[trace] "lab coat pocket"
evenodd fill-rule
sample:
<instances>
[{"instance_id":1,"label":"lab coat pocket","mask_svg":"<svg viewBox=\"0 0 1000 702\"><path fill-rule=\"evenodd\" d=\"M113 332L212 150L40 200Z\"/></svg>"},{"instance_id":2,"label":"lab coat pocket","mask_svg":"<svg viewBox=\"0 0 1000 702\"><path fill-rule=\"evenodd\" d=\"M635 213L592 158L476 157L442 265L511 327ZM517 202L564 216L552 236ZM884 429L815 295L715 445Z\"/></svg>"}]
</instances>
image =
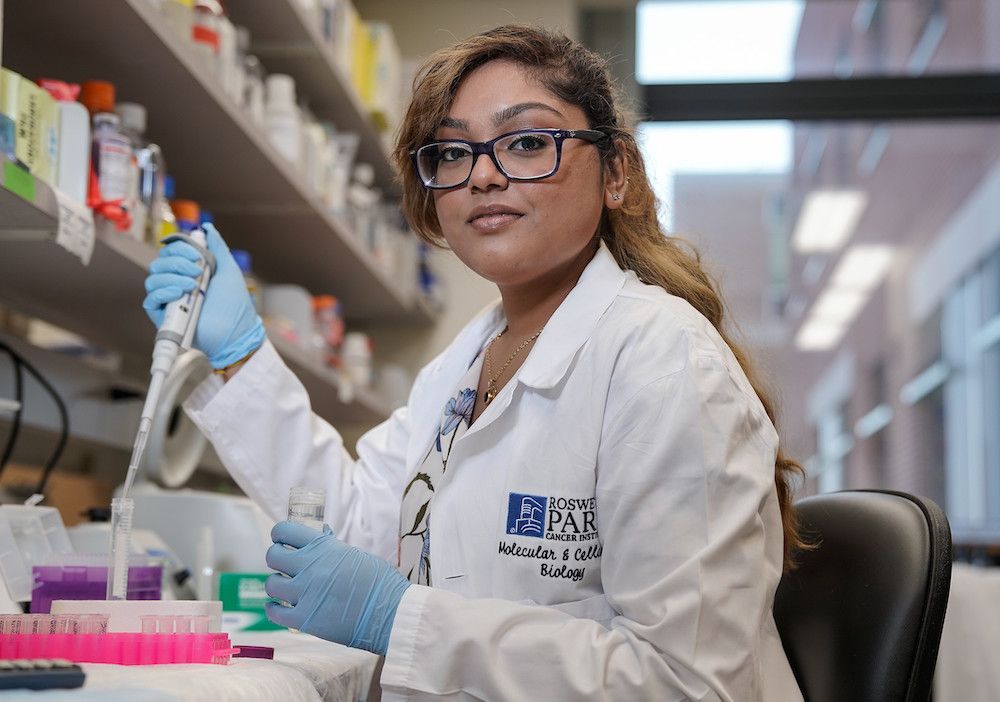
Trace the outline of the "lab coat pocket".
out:
<instances>
[{"instance_id":1,"label":"lab coat pocket","mask_svg":"<svg viewBox=\"0 0 1000 702\"><path fill-rule=\"evenodd\" d=\"M605 595L597 595L585 599L571 602L547 605L552 608L578 618L595 620L606 628L610 629L611 621L618 614L609 604Z\"/></svg>"}]
</instances>

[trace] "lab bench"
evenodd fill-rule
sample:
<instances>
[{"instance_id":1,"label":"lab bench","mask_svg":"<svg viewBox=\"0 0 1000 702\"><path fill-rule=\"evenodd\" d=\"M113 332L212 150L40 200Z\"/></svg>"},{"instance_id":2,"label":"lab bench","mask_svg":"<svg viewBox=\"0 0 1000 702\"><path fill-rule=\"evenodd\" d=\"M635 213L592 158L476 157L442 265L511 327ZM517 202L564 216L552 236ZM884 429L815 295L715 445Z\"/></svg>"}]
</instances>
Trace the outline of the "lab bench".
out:
<instances>
[{"instance_id":1,"label":"lab bench","mask_svg":"<svg viewBox=\"0 0 1000 702\"><path fill-rule=\"evenodd\" d=\"M74 690L54 690L42 692L13 691L2 694L3 700L123 702L255 702L259 701L308 702L319 700L342 702L379 700L380 658L373 654L339 645L305 634L287 631L231 633L233 645L268 646L275 648L275 660L234 658L229 665L191 664L140 666L125 666L101 664L80 664L86 675L85 687Z\"/></svg>"}]
</instances>

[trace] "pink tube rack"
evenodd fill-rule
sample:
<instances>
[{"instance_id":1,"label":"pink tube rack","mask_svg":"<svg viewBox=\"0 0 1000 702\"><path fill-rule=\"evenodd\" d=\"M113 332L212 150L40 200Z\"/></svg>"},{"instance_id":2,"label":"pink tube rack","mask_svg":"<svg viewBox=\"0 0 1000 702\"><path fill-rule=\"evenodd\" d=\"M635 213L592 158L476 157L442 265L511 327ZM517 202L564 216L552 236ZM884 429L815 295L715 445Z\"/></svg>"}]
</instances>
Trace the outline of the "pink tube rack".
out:
<instances>
[{"instance_id":1,"label":"pink tube rack","mask_svg":"<svg viewBox=\"0 0 1000 702\"><path fill-rule=\"evenodd\" d=\"M224 633L162 633L36 634L0 634L0 659L43 659L58 658L80 663L107 663L127 665L141 665L179 663L227 664L232 654L240 649L232 647L228 635Z\"/></svg>"}]
</instances>

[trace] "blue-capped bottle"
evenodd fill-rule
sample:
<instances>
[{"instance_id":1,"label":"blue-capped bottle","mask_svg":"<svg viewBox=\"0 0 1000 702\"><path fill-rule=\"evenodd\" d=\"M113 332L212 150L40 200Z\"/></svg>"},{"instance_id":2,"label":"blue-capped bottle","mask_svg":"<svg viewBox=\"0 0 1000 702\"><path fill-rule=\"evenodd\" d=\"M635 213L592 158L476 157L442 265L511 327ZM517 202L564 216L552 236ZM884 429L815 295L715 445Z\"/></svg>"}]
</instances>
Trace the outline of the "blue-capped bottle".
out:
<instances>
[{"instance_id":1,"label":"blue-capped bottle","mask_svg":"<svg viewBox=\"0 0 1000 702\"><path fill-rule=\"evenodd\" d=\"M258 282L252 271L252 258L249 252L238 249L234 249L230 252L243 274L247 288L251 295L256 311L261 314L262 304L262 293Z\"/></svg>"}]
</instances>

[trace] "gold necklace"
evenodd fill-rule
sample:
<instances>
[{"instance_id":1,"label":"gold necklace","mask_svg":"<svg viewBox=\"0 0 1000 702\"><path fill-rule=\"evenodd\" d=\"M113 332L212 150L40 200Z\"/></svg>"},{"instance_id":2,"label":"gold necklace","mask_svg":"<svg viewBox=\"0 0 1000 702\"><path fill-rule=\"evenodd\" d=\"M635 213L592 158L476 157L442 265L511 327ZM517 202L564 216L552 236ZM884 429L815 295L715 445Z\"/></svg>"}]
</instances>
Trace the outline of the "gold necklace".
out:
<instances>
[{"instance_id":1,"label":"gold necklace","mask_svg":"<svg viewBox=\"0 0 1000 702\"><path fill-rule=\"evenodd\" d=\"M491 369L491 353L492 345L502 336L506 333L509 327L505 327L490 343L486 348L485 357L485 362L488 381L486 390L483 397L484 404L488 406L496 396L496 390L495 385L498 380L520 352L540 335L543 329L542 327L519 345L511 354L495 376Z\"/></svg>"}]
</instances>

